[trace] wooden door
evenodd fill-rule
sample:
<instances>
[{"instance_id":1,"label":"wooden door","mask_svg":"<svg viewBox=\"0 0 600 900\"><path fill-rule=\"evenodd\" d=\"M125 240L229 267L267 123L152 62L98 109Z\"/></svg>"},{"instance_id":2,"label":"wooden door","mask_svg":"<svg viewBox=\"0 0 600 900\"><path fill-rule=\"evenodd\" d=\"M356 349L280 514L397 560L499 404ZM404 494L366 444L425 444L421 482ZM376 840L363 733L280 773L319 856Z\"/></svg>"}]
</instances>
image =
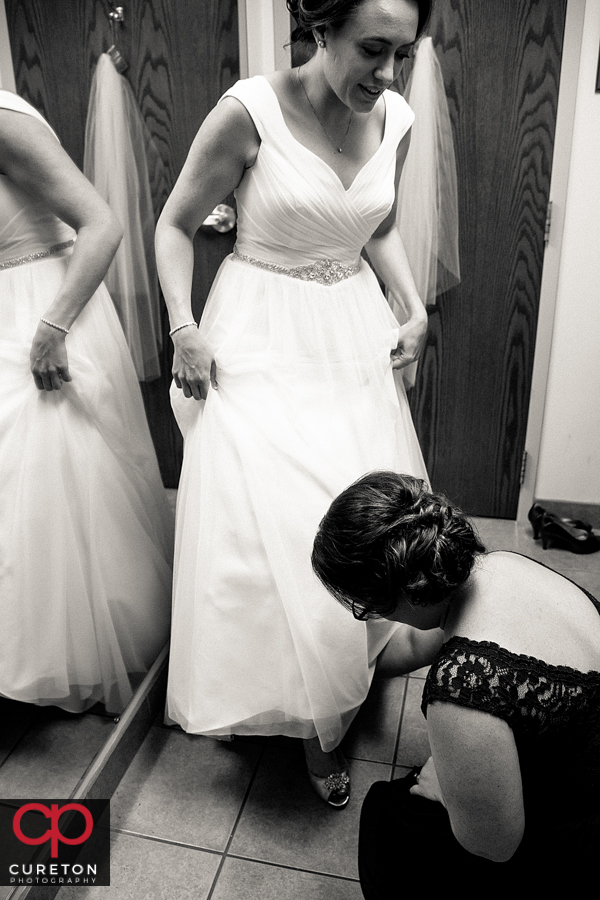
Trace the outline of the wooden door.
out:
<instances>
[{"instance_id":1,"label":"wooden door","mask_svg":"<svg viewBox=\"0 0 600 900\"><path fill-rule=\"evenodd\" d=\"M544 248L544 233L550 182L566 0L436 0L430 30L442 68L454 131L458 178L462 283L440 299L430 313L430 332L410 402L433 486L445 492L471 514L512 518L516 516L521 465L525 441Z\"/></svg>"},{"instance_id":2,"label":"wooden door","mask_svg":"<svg viewBox=\"0 0 600 900\"><path fill-rule=\"evenodd\" d=\"M179 173L197 129L217 100L239 77L239 54L237 0L129 0L124 6L126 23L115 27L116 44L130 67L125 72L166 168L166 181L151 185L158 215ZM80 0L5 0L17 90L47 118L76 164L82 168L85 126L91 81L97 59L112 43L107 1L87 2ZM167 317L163 307L162 378L142 385L147 414L165 486L176 487L183 453L181 436L173 418L168 398L172 353ZM233 246L235 232L222 235L209 228L200 230L195 242L196 258L193 292L194 313L198 319L219 264Z\"/></svg>"}]
</instances>

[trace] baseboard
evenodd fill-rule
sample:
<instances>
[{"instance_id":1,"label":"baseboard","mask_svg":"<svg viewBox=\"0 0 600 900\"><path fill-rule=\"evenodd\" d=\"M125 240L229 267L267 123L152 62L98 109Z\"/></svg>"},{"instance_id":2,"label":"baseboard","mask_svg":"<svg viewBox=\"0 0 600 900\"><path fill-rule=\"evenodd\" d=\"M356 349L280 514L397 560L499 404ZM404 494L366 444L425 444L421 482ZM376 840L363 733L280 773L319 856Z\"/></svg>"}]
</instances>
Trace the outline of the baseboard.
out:
<instances>
[{"instance_id":1,"label":"baseboard","mask_svg":"<svg viewBox=\"0 0 600 900\"><path fill-rule=\"evenodd\" d=\"M595 528L600 528L600 504L581 503L570 501L560 501L539 499L535 501L549 512L554 513L561 517L578 519L588 522Z\"/></svg>"}]
</instances>

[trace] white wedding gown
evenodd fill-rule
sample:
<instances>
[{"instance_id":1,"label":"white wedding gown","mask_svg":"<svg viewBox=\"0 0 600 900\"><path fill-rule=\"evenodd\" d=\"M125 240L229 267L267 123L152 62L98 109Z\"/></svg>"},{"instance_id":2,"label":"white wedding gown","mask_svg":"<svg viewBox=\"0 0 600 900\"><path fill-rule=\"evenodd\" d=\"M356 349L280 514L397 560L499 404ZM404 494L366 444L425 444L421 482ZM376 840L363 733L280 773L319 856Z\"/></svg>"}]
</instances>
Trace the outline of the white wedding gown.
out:
<instances>
[{"instance_id":1,"label":"white wedding gown","mask_svg":"<svg viewBox=\"0 0 600 900\"><path fill-rule=\"evenodd\" d=\"M148 670L169 635L173 525L148 427L136 374L119 320L106 288L101 285L71 327L66 343L72 381L52 393L36 389L28 357L35 331L65 277L76 233L41 203L0 174L0 513L0 695L14 700L55 705L76 713L102 700L110 712L121 712L131 696L134 683ZM0 90L0 106L45 121L30 105L12 93Z\"/></svg>"},{"instance_id":2,"label":"white wedding gown","mask_svg":"<svg viewBox=\"0 0 600 900\"><path fill-rule=\"evenodd\" d=\"M359 257L362 248L393 205L396 148L413 121L413 114L400 96L386 91L386 130L380 147L346 191L331 168L296 140L286 127L275 92L263 76L239 82L224 96L236 97L251 114L261 139L259 155L237 189L238 223L237 246L218 272L199 328L216 355L218 390L210 389L207 401L197 402L173 388L173 405L185 438L184 462L178 497L173 618L167 716L189 732L207 734L283 734L305 738L318 734L325 751L337 745L367 693L376 658L395 626L385 621L359 623L327 593L311 570L310 553L318 525L334 496L367 471L385 468L427 477L401 378L394 377L389 354L397 345L398 325L368 264Z\"/></svg>"}]
</instances>

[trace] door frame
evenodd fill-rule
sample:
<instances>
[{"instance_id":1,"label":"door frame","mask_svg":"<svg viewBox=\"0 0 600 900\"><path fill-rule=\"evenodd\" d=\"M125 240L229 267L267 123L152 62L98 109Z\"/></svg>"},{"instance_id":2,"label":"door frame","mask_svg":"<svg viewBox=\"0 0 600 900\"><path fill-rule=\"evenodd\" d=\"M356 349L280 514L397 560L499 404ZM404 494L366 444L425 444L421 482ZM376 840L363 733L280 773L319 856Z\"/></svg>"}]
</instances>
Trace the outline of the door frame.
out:
<instances>
[{"instance_id":1,"label":"door frame","mask_svg":"<svg viewBox=\"0 0 600 900\"><path fill-rule=\"evenodd\" d=\"M238 21L240 48L240 79L260 75L268 75L275 71L291 67L290 28L290 17L283 0L238 0Z\"/></svg>"},{"instance_id":2,"label":"door frame","mask_svg":"<svg viewBox=\"0 0 600 900\"><path fill-rule=\"evenodd\" d=\"M565 26L558 98L557 114L549 198L552 212L549 238L544 254L530 398L525 444L525 466L524 479L520 490L516 522L526 523L528 511L534 501L541 446L543 423L550 366L552 343L567 199L574 119L575 115L586 0L567 0Z\"/></svg>"},{"instance_id":3,"label":"door frame","mask_svg":"<svg viewBox=\"0 0 600 900\"><path fill-rule=\"evenodd\" d=\"M0 0L0 88L16 92L16 85L9 36L5 6L4 0Z\"/></svg>"}]
</instances>

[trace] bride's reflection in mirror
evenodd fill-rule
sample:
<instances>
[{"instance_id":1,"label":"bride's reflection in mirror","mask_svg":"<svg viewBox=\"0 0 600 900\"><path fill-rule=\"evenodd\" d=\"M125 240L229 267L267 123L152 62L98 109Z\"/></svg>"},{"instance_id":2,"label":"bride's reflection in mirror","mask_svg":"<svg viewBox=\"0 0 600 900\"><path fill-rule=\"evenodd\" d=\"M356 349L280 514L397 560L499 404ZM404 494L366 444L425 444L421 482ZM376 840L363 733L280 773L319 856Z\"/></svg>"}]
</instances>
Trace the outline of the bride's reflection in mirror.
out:
<instances>
[{"instance_id":1,"label":"bride's reflection in mirror","mask_svg":"<svg viewBox=\"0 0 600 900\"><path fill-rule=\"evenodd\" d=\"M10 616L4 623L23 684L30 678L36 656L43 672L27 694L14 692L12 669L0 688L3 729L0 745L0 797L68 796L91 763L95 767L126 723L142 692L127 705L128 685L134 691L168 640L174 498L181 462L181 436L172 416L168 396L171 345L163 309L159 378L141 384L147 419L160 466L161 484L140 409L138 384L146 375L135 358L136 374L123 374L122 344L106 346L107 329L117 329L114 316L97 328L95 317L108 315L105 300L91 299L71 324L49 309L51 288L40 279L20 314L29 316L25 326L17 326L21 367L19 390L46 412L69 410L90 428L90 441L66 425L58 436L38 430L35 458L17 432L29 421L15 393L8 460L28 466L18 499L9 503L10 485L5 488L0 516L0 545L6 532L20 545L18 560L28 579L26 610L50 610L41 588L43 567L55 562L48 583L61 565L66 585L72 577L80 592L47 623L41 613L32 614L24 637L14 590ZM110 3L103 0L82 6L77 0L48 4L43 0L0 0L0 35L12 53L0 55L0 85L29 102L53 128L69 158L87 175L84 148L93 77L100 59L114 43L129 67L120 77L123 93L129 88L159 155L148 156L147 135L143 135L154 223L180 169L199 124L220 95L239 76L239 45L234 0L218 0L216 19L224 23L212 34L193 0L172 7L153 3L124 6L125 23L109 24ZM40 316L69 330L69 335L45 324L46 340L64 344L71 381L66 381L59 364L50 375L61 379L60 389L40 390L36 386L28 358ZM198 321L210 282L235 241L235 230L222 234L209 227L203 231L194 284L194 316ZM48 257L0 270L0 276L19 282L25 275L53 269L54 297L75 251L69 246ZM77 662L57 688L51 685L54 661L65 660L65 647L52 648L60 627L74 647ZM101 569L109 574L105 614L92 621L86 593ZM79 229L78 244L82 247L80 220L65 219L63 209L50 209L49 221L61 220L65 236L51 243L65 243ZM26 112L11 111L30 129L36 124L46 143L58 144L47 125ZM23 543L14 511L37 528L35 539ZM106 255L116 233L112 228L95 252ZM92 574L78 560L83 549L96 561ZM60 704L79 683L79 706ZM5 251L7 260L38 251L28 247ZM95 465L98 446L115 468ZM103 642L78 638L82 629L103 636ZM92 660L103 661L102 676L89 675ZM82 337L87 317L86 335L96 354L89 357ZM61 489L68 500L66 513L55 501ZM0 241L7 239L10 221L1 221ZM108 181L117 182L117 166L109 167ZM139 558L126 560L126 549L132 545ZM32 516L36 489L41 516ZM45 309L37 295L47 289ZM109 285L112 301L118 305L120 299ZM81 453L76 462L68 462L71 453ZM111 683L111 665L120 675ZM6 571L1 556L0 579ZM94 253L90 271L98 266ZM127 660L117 667L120 653Z\"/></svg>"},{"instance_id":2,"label":"bride's reflection in mirror","mask_svg":"<svg viewBox=\"0 0 600 900\"><path fill-rule=\"evenodd\" d=\"M72 754L72 777L88 766L90 753L102 745L108 723L121 714L169 636L173 518L160 475L133 362L112 299L102 282L123 234L119 221L64 151L55 133L35 108L10 91L0 90L0 312L3 325L0 359L4 401L0 406L0 481L3 486L0 513L0 602L3 626L0 642L0 691L4 723L2 757L12 754L14 764L0 767L0 795L4 798L70 794L69 780L56 783L46 777L48 766L34 765L45 750ZM103 714L82 720L77 715L90 710ZM21 740L21 754L13 752Z\"/></svg>"}]
</instances>

